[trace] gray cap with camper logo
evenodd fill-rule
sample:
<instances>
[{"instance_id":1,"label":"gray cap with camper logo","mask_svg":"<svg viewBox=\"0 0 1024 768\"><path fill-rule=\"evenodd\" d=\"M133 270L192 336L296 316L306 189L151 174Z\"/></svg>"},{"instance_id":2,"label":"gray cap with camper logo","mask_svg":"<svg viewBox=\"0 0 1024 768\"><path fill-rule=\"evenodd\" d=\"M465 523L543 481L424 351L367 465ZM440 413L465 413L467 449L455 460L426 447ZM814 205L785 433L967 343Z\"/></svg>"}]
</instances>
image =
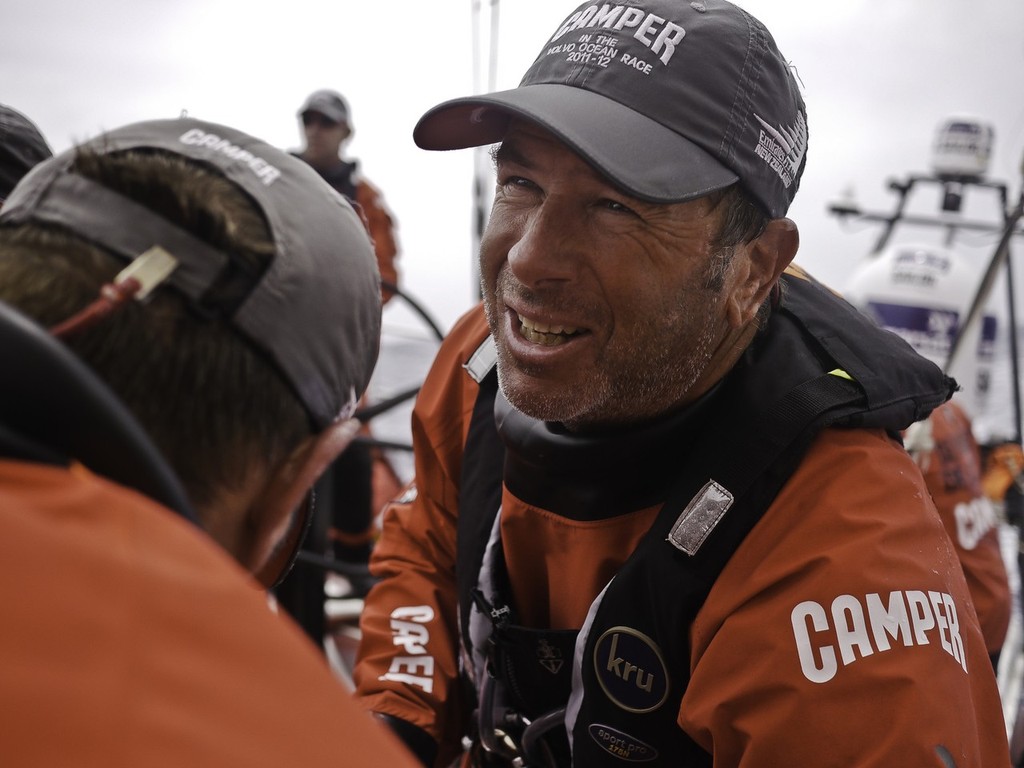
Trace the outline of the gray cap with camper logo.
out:
<instances>
[{"instance_id":1,"label":"gray cap with camper logo","mask_svg":"<svg viewBox=\"0 0 1024 768\"><path fill-rule=\"evenodd\" d=\"M805 106L790 68L764 25L737 6L722 0L636 0L624 3L585 3L568 16L550 37L516 89L446 101L427 112L415 127L414 139L421 148L439 150L478 146L501 141L512 116L528 119L549 130L622 189L640 199L669 203L694 199L739 181L773 218L784 216L795 194L805 162L807 127Z\"/></svg>"},{"instance_id":2,"label":"gray cap with camper logo","mask_svg":"<svg viewBox=\"0 0 1024 768\"><path fill-rule=\"evenodd\" d=\"M378 355L381 315L379 276L374 252L363 223L352 207L304 162L249 135L225 126L185 118L142 122L108 132L82 145L82 149L105 155L131 150L170 152L222 176L237 186L263 212L276 250L264 273L251 277L241 300L227 310L229 323L272 360L301 400L316 430L352 413L370 378ZM16 187L0 214L0 227L37 221L66 229L129 262L156 245L167 250L179 263L166 281L204 312L203 295L229 270L233 258L141 204L74 172L74 148L40 164Z\"/></svg>"}]
</instances>

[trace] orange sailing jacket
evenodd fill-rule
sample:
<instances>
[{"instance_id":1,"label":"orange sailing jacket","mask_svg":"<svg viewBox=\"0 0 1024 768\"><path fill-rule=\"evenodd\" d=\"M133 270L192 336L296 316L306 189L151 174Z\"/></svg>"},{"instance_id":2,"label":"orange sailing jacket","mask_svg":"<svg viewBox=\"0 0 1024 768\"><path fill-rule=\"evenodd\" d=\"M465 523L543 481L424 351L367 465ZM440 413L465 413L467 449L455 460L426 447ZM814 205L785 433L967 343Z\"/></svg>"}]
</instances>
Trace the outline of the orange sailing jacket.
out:
<instances>
[{"instance_id":1,"label":"orange sailing jacket","mask_svg":"<svg viewBox=\"0 0 1024 768\"><path fill-rule=\"evenodd\" d=\"M690 679L675 716L676 725L713 757L713 765L753 768L780 765L851 766L942 765L947 754L959 768L1008 764L1007 745L995 679L958 562L916 466L899 444L880 430L827 428L814 441L810 450L719 575L682 644L688 646ZM438 765L456 754L472 707L458 678L467 661L459 656L456 534L464 449L478 386L463 369L488 333L481 311L474 311L453 328L418 399L413 424L417 449L415 490L388 509L372 567L385 580L371 593L363 619L364 640L356 676L358 692L369 707L422 727L442 744ZM643 470L623 454L618 468L594 464L594 504L602 512L583 519L525 501L506 485L501 494L500 535L513 608L522 626L554 629L583 627L592 603L637 546L658 514L659 503L619 506L615 483ZM610 648L576 663L593 665L606 677L641 670ZM671 600L671 583L652 584ZM543 458L535 469L545 475Z\"/></svg>"},{"instance_id":2,"label":"orange sailing jacket","mask_svg":"<svg viewBox=\"0 0 1024 768\"><path fill-rule=\"evenodd\" d=\"M382 281L397 286L399 281L397 262L399 251L396 222L380 191L359 173L357 161L343 161L339 159L338 163L329 169L315 169L328 184L352 203L363 221L373 244ZM392 291L384 289L382 295L386 303L393 295ZM301 153L291 153L296 157L303 158Z\"/></svg>"},{"instance_id":3,"label":"orange sailing jacket","mask_svg":"<svg viewBox=\"0 0 1024 768\"><path fill-rule=\"evenodd\" d=\"M137 493L83 470L3 459L0 463L0 584L0 764L24 768L80 767L219 768L226 766L413 766L415 762L386 730L371 719L333 677L321 657L288 618L271 612L265 593L213 541L182 518Z\"/></svg>"},{"instance_id":4,"label":"orange sailing jacket","mask_svg":"<svg viewBox=\"0 0 1024 768\"><path fill-rule=\"evenodd\" d=\"M914 426L907 436L907 448L918 463L963 569L989 653L998 653L1006 637L1011 611L1011 593L999 542L997 513L992 503L982 492L980 451L973 437L969 418L954 400L937 409L927 421Z\"/></svg>"}]
</instances>

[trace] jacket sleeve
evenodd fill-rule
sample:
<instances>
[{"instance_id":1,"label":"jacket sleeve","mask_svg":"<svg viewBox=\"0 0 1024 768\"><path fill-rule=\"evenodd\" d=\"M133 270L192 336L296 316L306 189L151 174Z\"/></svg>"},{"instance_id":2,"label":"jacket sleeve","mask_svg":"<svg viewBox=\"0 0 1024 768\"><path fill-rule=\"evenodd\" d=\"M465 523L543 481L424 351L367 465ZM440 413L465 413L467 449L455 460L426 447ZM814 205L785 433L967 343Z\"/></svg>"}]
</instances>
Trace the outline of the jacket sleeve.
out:
<instances>
[{"instance_id":1,"label":"jacket sleeve","mask_svg":"<svg viewBox=\"0 0 1024 768\"><path fill-rule=\"evenodd\" d=\"M477 388L461 366L486 333L486 325L479 310L458 323L448 335L418 396L413 415L413 439L415 454L415 479L405 495L385 509L381 536L372 556L371 569L380 580L367 597L361 620L363 637L355 670L356 692L366 706L377 713L400 719L423 730L439 743L441 759L459 749L463 711L458 678L457 590L455 579L457 500L462 450Z\"/></svg>"},{"instance_id":2,"label":"jacket sleeve","mask_svg":"<svg viewBox=\"0 0 1024 768\"><path fill-rule=\"evenodd\" d=\"M1009 759L1003 716L995 677L957 559L917 468L900 446L881 433L861 430L825 430L764 517L738 549L713 588L692 629L692 677L679 712L679 725L715 756L715 766L758 768L779 765L856 766L863 768L903 765L968 768L1006 765Z\"/></svg>"},{"instance_id":3,"label":"jacket sleeve","mask_svg":"<svg viewBox=\"0 0 1024 768\"><path fill-rule=\"evenodd\" d=\"M367 230L373 242L382 281L397 286L399 279L397 264L399 251L396 231L397 225L380 192L367 181L362 180L357 184L356 193L357 201L362 210ZM385 304L392 296L393 292L386 289L382 293Z\"/></svg>"},{"instance_id":4,"label":"jacket sleeve","mask_svg":"<svg viewBox=\"0 0 1024 768\"><path fill-rule=\"evenodd\" d=\"M961 564L989 653L999 653L1005 639L1011 614L1011 595L1008 577L1000 548L998 514L992 501L982 491L980 450L973 437L969 418L955 402L950 401L935 411L926 422L931 439L915 457L924 475L926 483Z\"/></svg>"}]
</instances>

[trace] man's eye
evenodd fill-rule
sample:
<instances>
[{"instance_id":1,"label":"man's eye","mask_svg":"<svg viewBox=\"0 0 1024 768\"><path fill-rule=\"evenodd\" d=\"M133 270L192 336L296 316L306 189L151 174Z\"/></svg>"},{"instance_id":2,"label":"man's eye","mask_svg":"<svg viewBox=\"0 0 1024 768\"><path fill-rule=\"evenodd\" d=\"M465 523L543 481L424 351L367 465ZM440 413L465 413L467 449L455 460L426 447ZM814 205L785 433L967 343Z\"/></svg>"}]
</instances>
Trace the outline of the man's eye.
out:
<instances>
[{"instance_id":1,"label":"man's eye","mask_svg":"<svg viewBox=\"0 0 1024 768\"><path fill-rule=\"evenodd\" d=\"M528 179L518 176L510 175L501 180L501 186L508 188L520 188L533 189L536 185Z\"/></svg>"},{"instance_id":2,"label":"man's eye","mask_svg":"<svg viewBox=\"0 0 1024 768\"><path fill-rule=\"evenodd\" d=\"M635 214L634 210L620 202L616 200L608 199L604 199L601 204L611 211L630 214Z\"/></svg>"}]
</instances>

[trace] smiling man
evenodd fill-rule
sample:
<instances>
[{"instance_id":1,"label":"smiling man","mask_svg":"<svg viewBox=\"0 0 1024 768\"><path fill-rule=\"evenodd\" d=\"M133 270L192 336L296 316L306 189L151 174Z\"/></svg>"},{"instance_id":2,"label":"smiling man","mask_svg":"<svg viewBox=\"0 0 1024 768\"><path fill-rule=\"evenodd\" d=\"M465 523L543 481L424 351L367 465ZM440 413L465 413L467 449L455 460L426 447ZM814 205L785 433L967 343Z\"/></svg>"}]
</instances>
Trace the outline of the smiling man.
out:
<instances>
[{"instance_id":1,"label":"smiling man","mask_svg":"<svg viewBox=\"0 0 1024 768\"><path fill-rule=\"evenodd\" d=\"M995 680L961 570L919 473L897 435L947 399L956 385L937 368L793 266L799 235L786 213L797 190L807 151L806 111L788 64L764 26L730 3L645 0L627 4L585 4L561 21L517 89L441 103L422 118L413 134L421 147L437 150L496 144L497 189L479 257L483 303L452 329L419 396L414 415L416 484L388 509L372 566L382 581L368 596L356 679L359 695L430 765L623 766L970 766L1007 765L1007 744Z\"/></svg>"}]
</instances>

